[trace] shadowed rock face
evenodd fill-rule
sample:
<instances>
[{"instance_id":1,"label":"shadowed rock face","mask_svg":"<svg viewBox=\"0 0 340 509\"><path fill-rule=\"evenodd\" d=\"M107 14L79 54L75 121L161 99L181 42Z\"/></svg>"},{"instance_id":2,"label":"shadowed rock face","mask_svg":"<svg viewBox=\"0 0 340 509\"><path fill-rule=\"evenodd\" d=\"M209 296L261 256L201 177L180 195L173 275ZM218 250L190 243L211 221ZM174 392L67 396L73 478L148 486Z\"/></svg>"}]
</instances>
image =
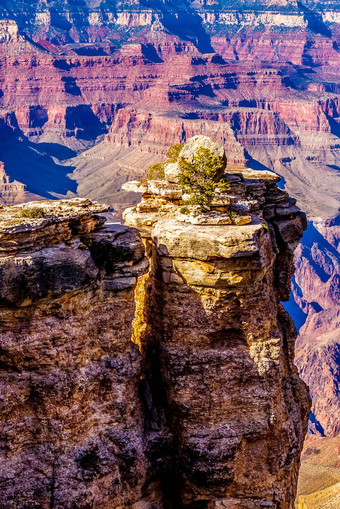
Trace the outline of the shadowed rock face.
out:
<instances>
[{"instance_id":1,"label":"shadowed rock face","mask_svg":"<svg viewBox=\"0 0 340 509\"><path fill-rule=\"evenodd\" d=\"M103 222L105 207L82 199L35 203L1 208L0 227L0 384L1 388L0 447L0 505L12 509L37 508L202 509L232 508L239 509L293 509L300 455L310 407L308 392L293 363L296 330L279 302L288 297L294 250L305 227L305 217L286 193L277 188L275 174L246 169L225 175L230 188L214 192L207 213L185 214L179 204L184 195L180 185L163 181L135 182L128 185L144 194L141 203L126 212L127 224L137 226L144 238L151 264L149 274L145 248L136 228Z\"/></svg>"},{"instance_id":2,"label":"shadowed rock face","mask_svg":"<svg viewBox=\"0 0 340 509\"><path fill-rule=\"evenodd\" d=\"M137 347L131 342L132 324L135 306L134 289L137 277L147 269L143 245L137 232L120 225L103 226L104 220L96 214L106 211L106 207L92 204L87 200L31 203L27 206L1 208L0 245L0 304L1 308L0 361L1 414L0 423L0 475L1 481L0 506L11 508L129 507L142 497L142 488L146 479L148 467L143 439L142 407L139 395L141 360ZM22 219L22 211L31 210L31 216L37 209L44 210L45 217Z\"/></svg>"}]
</instances>

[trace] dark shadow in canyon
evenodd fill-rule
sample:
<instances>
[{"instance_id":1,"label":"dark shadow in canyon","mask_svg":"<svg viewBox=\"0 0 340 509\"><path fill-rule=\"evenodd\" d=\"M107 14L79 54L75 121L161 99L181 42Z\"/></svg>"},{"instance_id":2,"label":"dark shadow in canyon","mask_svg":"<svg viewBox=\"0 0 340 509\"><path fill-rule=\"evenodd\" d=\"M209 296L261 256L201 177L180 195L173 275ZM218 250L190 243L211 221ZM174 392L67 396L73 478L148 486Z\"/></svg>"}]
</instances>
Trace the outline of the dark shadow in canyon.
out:
<instances>
[{"instance_id":1,"label":"dark shadow in canyon","mask_svg":"<svg viewBox=\"0 0 340 509\"><path fill-rule=\"evenodd\" d=\"M331 129L331 133L340 138L340 122L338 122L332 117L328 115L326 115L328 121Z\"/></svg>"},{"instance_id":2,"label":"dark shadow in canyon","mask_svg":"<svg viewBox=\"0 0 340 509\"><path fill-rule=\"evenodd\" d=\"M91 108L91 106L86 104L82 104L77 106L67 108L66 115L66 130L75 131L76 137L87 141L94 140L99 136L107 133L107 128L105 124L100 121Z\"/></svg>"},{"instance_id":3,"label":"dark shadow in canyon","mask_svg":"<svg viewBox=\"0 0 340 509\"><path fill-rule=\"evenodd\" d=\"M215 53L215 52L211 44L210 38L203 26L202 18L197 14L183 9L178 17L170 12L165 12L162 21L164 27L182 40L186 40L193 43L201 53Z\"/></svg>"},{"instance_id":4,"label":"dark shadow in canyon","mask_svg":"<svg viewBox=\"0 0 340 509\"><path fill-rule=\"evenodd\" d=\"M0 138L0 159L4 164L6 173L9 175L11 180L16 180L23 183L27 186L27 191L44 198L53 199L58 195L66 195L68 192L73 193L77 193L77 183L67 176L74 170L74 166L61 164L55 159L59 154L63 158L73 154L73 151L56 143L49 144L45 143L42 144L30 142L20 131L13 132L9 128L2 137L3 131L1 129Z\"/></svg>"},{"instance_id":5,"label":"dark shadow in canyon","mask_svg":"<svg viewBox=\"0 0 340 509\"><path fill-rule=\"evenodd\" d=\"M311 411L309 418L311 424L315 432L313 432L310 428L311 433L321 435L319 436L324 437L326 436L323 428L321 424L317 419L314 413L312 412ZM308 427L311 428L311 426Z\"/></svg>"},{"instance_id":6,"label":"dark shadow in canyon","mask_svg":"<svg viewBox=\"0 0 340 509\"><path fill-rule=\"evenodd\" d=\"M255 170L266 171L272 171L272 169L266 166L259 161L252 157L250 153L245 149L245 155L248 162L249 169L250 168L251 168Z\"/></svg>"},{"instance_id":7,"label":"dark shadow in canyon","mask_svg":"<svg viewBox=\"0 0 340 509\"><path fill-rule=\"evenodd\" d=\"M81 96L81 91L76 82L76 78L74 77L62 77L61 80L64 84L66 94L67 93L74 96Z\"/></svg>"},{"instance_id":8,"label":"dark shadow in canyon","mask_svg":"<svg viewBox=\"0 0 340 509\"><path fill-rule=\"evenodd\" d=\"M192 90L189 84L187 87L183 86L182 89L185 89L192 93L196 98L200 96L201 95L209 97L215 97L215 94L212 85L207 81L208 77L209 76L195 76L190 78L190 82L195 84L197 88Z\"/></svg>"},{"instance_id":9,"label":"dark shadow in canyon","mask_svg":"<svg viewBox=\"0 0 340 509\"><path fill-rule=\"evenodd\" d=\"M315 227L312 221L308 221L308 226L300 242L303 247L303 256L307 258L309 263L320 280L323 284L327 283L332 276L333 275L327 273L322 266L313 259L312 252L313 247L325 256L330 256L337 260L340 264L340 254ZM290 300L283 304L285 308L293 318L297 331L305 324L308 314L303 311L300 306L295 300L293 290L290 295ZM297 284L294 275L292 281L292 286L298 298L303 299L303 293L301 289ZM324 309L316 302L310 302L309 305L312 306L316 313L320 312ZM332 221L337 221L334 219L329 221L330 225L333 225Z\"/></svg>"},{"instance_id":10,"label":"dark shadow in canyon","mask_svg":"<svg viewBox=\"0 0 340 509\"><path fill-rule=\"evenodd\" d=\"M53 61L53 66L58 69L68 71L74 66L73 64L68 62L64 59L60 58Z\"/></svg>"},{"instance_id":11,"label":"dark shadow in canyon","mask_svg":"<svg viewBox=\"0 0 340 509\"><path fill-rule=\"evenodd\" d=\"M59 159L61 161L73 158L77 155L77 152L73 150L66 146L59 143L51 143L43 142L38 144L39 151L43 152L52 157Z\"/></svg>"},{"instance_id":12,"label":"dark shadow in canyon","mask_svg":"<svg viewBox=\"0 0 340 509\"><path fill-rule=\"evenodd\" d=\"M141 45L142 49L142 52L143 56L149 60L150 62L157 63L163 63L164 61L160 57L157 52L155 47L151 44L143 44Z\"/></svg>"},{"instance_id":13,"label":"dark shadow in canyon","mask_svg":"<svg viewBox=\"0 0 340 509\"><path fill-rule=\"evenodd\" d=\"M321 252L328 252L340 261L340 254L325 238L315 227L312 221L309 221L307 229L304 234L301 240L301 244L310 248L312 248L315 243L317 244ZM322 271L320 272L321 268L314 267L318 274L321 279L325 282L329 279L330 276Z\"/></svg>"},{"instance_id":14,"label":"dark shadow in canyon","mask_svg":"<svg viewBox=\"0 0 340 509\"><path fill-rule=\"evenodd\" d=\"M297 329L298 330L303 326L308 316L295 301L293 292L291 290L290 295L290 300L287 302L283 302L282 304L284 308L289 314L292 318ZM302 292L299 286L295 282L295 276L293 276L292 283L296 292L302 297Z\"/></svg>"}]
</instances>

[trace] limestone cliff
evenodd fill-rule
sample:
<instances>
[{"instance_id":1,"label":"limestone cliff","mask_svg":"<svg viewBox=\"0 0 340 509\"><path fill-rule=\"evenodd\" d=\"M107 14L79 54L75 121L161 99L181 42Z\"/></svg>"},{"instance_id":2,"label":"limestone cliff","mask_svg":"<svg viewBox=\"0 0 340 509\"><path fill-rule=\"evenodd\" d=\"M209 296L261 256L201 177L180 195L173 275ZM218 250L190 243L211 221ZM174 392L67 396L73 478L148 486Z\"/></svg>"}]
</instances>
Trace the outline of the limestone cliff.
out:
<instances>
[{"instance_id":1,"label":"limestone cliff","mask_svg":"<svg viewBox=\"0 0 340 509\"><path fill-rule=\"evenodd\" d=\"M310 405L307 388L299 377L293 362L296 330L279 302L289 297L289 284L293 269L293 253L305 226L305 217L286 194L276 187L277 175L247 169L228 172L224 177L224 190L217 187L204 214L179 202L187 197L178 183L178 164L173 162L166 169L167 180L135 182L128 186L145 194L140 204L126 212L127 226L112 224L104 225L103 206L79 199L2 207L0 214L0 293L1 304L0 364L1 404L0 423L0 507L22 508L219 509L293 509L299 461ZM151 265L148 275L144 247L137 230L128 226L137 226L143 238ZM199 136L198 143L215 144Z\"/></svg>"},{"instance_id":2,"label":"limestone cliff","mask_svg":"<svg viewBox=\"0 0 340 509\"><path fill-rule=\"evenodd\" d=\"M179 163L170 163L164 167L168 180L129 183L126 188L144 193L141 203L125 213L125 222L138 228L145 239L151 261L151 270L148 280L140 284L139 294L145 294L143 309L139 307L138 320L148 326L140 329L139 339L147 364L146 375L158 398L165 400L164 410L173 440L173 493L177 493L177 507L255 509L262 507L289 509L294 507L299 458L307 425L309 406L308 393L294 366L295 327L279 302L289 298L289 284L293 269L293 252L306 226L305 217L285 192L277 188L278 177L270 172L259 172L248 169L228 172L225 176L230 189L222 191L217 187L214 196L210 198L209 210L201 214L196 207L183 207L182 201L189 199L178 182ZM181 152L182 156L190 154L189 140ZM203 137L197 137L195 143L210 143Z\"/></svg>"},{"instance_id":3,"label":"limestone cliff","mask_svg":"<svg viewBox=\"0 0 340 509\"><path fill-rule=\"evenodd\" d=\"M147 269L143 245L137 232L120 225L112 225L102 228L104 219L97 216L106 209L79 199L70 201L33 203L26 206L14 206L1 209L0 240L0 296L1 308L0 365L0 452L0 507L13 508L112 508L129 507L142 497L142 488L146 480L148 465L142 439L144 433L141 402L139 396L141 361L137 347L130 341L134 311L134 288L137 276Z\"/></svg>"}]
</instances>

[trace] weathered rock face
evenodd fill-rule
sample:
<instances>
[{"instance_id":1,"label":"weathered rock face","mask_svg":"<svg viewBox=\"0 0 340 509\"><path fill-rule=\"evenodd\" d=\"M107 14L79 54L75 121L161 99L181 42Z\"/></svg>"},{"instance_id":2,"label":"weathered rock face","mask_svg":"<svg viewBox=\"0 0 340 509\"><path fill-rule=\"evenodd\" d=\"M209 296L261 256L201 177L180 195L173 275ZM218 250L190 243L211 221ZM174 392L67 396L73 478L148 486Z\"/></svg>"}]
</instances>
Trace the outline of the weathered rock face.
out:
<instances>
[{"instance_id":1,"label":"weathered rock face","mask_svg":"<svg viewBox=\"0 0 340 509\"><path fill-rule=\"evenodd\" d=\"M293 270L293 252L306 226L305 217L286 194L276 187L277 178L275 174L247 169L226 173L230 186L228 191L217 191L210 201L210 211L203 214L182 210L183 191L179 185L165 181L134 182L126 185L126 189L145 193L139 205L125 212L125 222L138 228L146 241L152 265L149 279L140 287L137 320L140 324L138 338L146 360L146 378L156 401L163 401L162 410L173 438L172 476L168 474L168 489L173 495L174 507L247 509L265 507L288 509L294 507L299 458L307 425L310 404L306 387L299 377L293 362L296 332L292 322L279 302L289 298L289 283Z\"/></svg>"},{"instance_id":2,"label":"weathered rock face","mask_svg":"<svg viewBox=\"0 0 340 509\"><path fill-rule=\"evenodd\" d=\"M179 184L162 181L137 182L128 185L145 194L140 204L125 213L128 224L137 226L145 240L151 264L150 274L144 246L136 229L116 224L103 225L105 207L80 199L2 207L0 226L0 291L1 320L0 339L1 431L0 452L1 506L16 509L31 507L56 508L178 509L182 508L293 509L300 453L306 429L310 403L306 386L299 378L293 362L296 330L279 301L288 298L294 250L305 226L305 217L286 194L277 188L275 174L247 169L226 175L229 189L217 187L206 213L185 213L179 204L184 194Z\"/></svg>"},{"instance_id":3,"label":"weathered rock face","mask_svg":"<svg viewBox=\"0 0 340 509\"><path fill-rule=\"evenodd\" d=\"M97 215L105 210L104 206L92 205L86 199L57 202L45 202L1 209L0 242L0 303L1 307L0 362L1 409L0 416L0 475L1 481L0 506L14 509L27 507L54 508L94 507L101 508L130 508L135 501L143 498L142 490L147 477L148 465L143 439L142 407L139 395L141 360L137 347L131 341L133 315L135 311L134 292L137 277L147 270L144 247L137 232L120 225L103 226L104 219ZM44 211L45 218L25 219L21 215L38 215L37 210Z\"/></svg>"}]
</instances>

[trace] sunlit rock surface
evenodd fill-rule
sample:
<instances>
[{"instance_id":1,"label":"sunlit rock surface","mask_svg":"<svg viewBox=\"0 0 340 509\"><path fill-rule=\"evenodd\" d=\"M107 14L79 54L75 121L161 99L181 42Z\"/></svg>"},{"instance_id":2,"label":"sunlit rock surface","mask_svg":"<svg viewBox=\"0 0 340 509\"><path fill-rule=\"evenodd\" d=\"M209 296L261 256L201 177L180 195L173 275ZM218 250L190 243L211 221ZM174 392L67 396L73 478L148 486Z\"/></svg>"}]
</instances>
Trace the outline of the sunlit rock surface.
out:
<instances>
[{"instance_id":1,"label":"sunlit rock surface","mask_svg":"<svg viewBox=\"0 0 340 509\"><path fill-rule=\"evenodd\" d=\"M228 191L214 196L210 201L210 211L201 214L206 221L199 221L200 214L182 210L181 187L166 180L128 183L125 188L145 193L137 206L127 210L124 216L127 224L138 228L145 240L151 263L151 273L139 284L136 338L147 361L146 374L155 402L159 401L166 424L159 418L158 423L173 435L173 470L169 479L175 507L233 508L246 509L265 507L288 509L294 507L300 453L306 431L310 403L308 393L294 366L295 327L279 301L289 299L290 279L293 272L293 252L306 226L305 217L286 193L277 188L278 177L272 173L246 169L224 174L231 184ZM216 216L229 217L229 223L216 224Z\"/></svg>"},{"instance_id":2,"label":"sunlit rock surface","mask_svg":"<svg viewBox=\"0 0 340 509\"><path fill-rule=\"evenodd\" d=\"M277 175L247 169L225 174L230 188L214 194L205 213L185 213L180 204L184 193L179 185L164 180L132 182L127 186L145 194L141 202L124 214L129 226L105 222L107 207L82 199L34 202L0 208L0 304L1 308L0 351L1 418L0 505L13 509L37 506L44 508L102 508L139 509L218 508L257 509L261 507L293 509L301 447L306 430L310 403L306 386L299 378L293 362L296 330L279 302L289 296L289 282L293 269L293 253L305 226L305 217L286 193L276 188Z\"/></svg>"}]
</instances>

